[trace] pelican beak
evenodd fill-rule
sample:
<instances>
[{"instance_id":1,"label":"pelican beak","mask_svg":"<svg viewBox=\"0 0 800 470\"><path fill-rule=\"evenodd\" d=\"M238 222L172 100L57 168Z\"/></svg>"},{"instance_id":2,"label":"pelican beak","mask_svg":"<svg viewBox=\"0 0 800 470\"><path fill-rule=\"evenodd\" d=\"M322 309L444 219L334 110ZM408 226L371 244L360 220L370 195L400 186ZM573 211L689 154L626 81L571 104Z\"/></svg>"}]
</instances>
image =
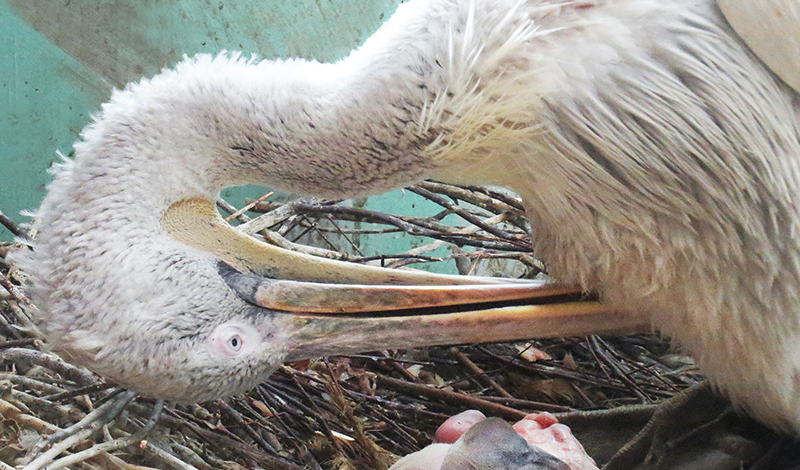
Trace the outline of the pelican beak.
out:
<instances>
[{"instance_id":1,"label":"pelican beak","mask_svg":"<svg viewBox=\"0 0 800 470\"><path fill-rule=\"evenodd\" d=\"M417 270L401 270L362 265L317 257L288 250L261 242L233 228L221 218L213 202L205 199L196 198L182 200L170 206L161 219L162 228L175 240L203 251L211 253L240 272L256 274L274 279L296 279L315 282L355 284L432 285L445 285L486 283L493 284L515 282L506 279L440 275Z\"/></svg>"},{"instance_id":2,"label":"pelican beak","mask_svg":"<svg viewBox=\"0 0 800 470\"><path fill-rule=\"evenodd\" d=\"M613 310L594 300L587 299L579 289L538 282L442 275L413 270L394 270L330 260L294 252L263 243L232 228L222 219L211 201L192 199L174 204L162 218L162 226L174 239L212 253L221 258L220 273L230 287L249 303L280 315L288 345L288 361L328 355L420 346L503 341L600 333L626 333L650 331L649 323L642 316Z\"/></svg>"},{"instance_id":3,"label":"pelican beak","mask_svg":"<svg viewBox=\"0 0 800 470\"><path fill-rule=\"evenodd\" d=\"M223 265L219 271L229 286L248 302L280 315L284 336L288 342L288 360L298 360L336 354L344 354L376 350L480 342L490 342L603 333L629 333L649 331L649 325L642 316L615 311L596 301L586 299L577 289L543 283L482 285L426 286L331 284L264 279L258 276L240 273Z\"/></svg>"}]
</instances>

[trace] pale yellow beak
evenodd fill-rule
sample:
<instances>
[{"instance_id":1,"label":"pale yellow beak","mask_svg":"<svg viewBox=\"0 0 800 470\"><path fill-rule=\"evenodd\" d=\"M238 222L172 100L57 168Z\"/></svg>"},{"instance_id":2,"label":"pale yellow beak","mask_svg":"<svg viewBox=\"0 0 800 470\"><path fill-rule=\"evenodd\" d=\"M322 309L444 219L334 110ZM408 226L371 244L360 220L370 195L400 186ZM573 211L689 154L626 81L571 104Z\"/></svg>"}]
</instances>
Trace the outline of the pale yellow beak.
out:
<instances>
[{"instance_id":1,"label":"pale yellow beak","mask_svg":"<svg viewBox=\"0 0 800 470\"><path fill-rule=\"evenodd\" d=\"M479 342L490 342L603 333L627 333L649 331L649 324L643 316L613 310L594 300L587 299L579 289L540 282L523 282L494 278L442 275L413 270L395 270L336 261L293 252L263 243L232 228L222 219L211 201L195 199L182 201L172 206L163 217L162 225L172 237L193 247L213 253L234 269L223 275L228 285L253 305L274 311L286 312L284 337L288 338L289 360L384 349Z\"/></svg>"}]
</instances>

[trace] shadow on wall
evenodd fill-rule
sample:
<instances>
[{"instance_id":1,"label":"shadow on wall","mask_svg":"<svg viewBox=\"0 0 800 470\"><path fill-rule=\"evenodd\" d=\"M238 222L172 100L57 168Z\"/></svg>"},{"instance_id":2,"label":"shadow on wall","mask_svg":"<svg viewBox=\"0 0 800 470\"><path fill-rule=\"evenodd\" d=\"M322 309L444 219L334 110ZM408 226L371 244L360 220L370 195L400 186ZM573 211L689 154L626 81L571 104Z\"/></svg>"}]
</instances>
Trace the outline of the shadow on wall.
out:
<instances>
[{"instance_id":1,"label":"shadow on wall","mask_svg":"<svg viewBox=\"0 0 800 470\"><path fill-rule=\"evenodd\" d=\"M268 1L181 0L169 2L122 0L74 0L66 3L47 0L0 0L0 70L5 71L0 76L0 210L17 222L26 221L19 211L36 209L45 193L45 186L51 179L47 170L57 158L56 151L69 155L81 129L89 122L91 116L108 97L112 88L157 73L160 68L173 65L185 54L239 50L266 58L299 57L328 61L342 57L372 34L397 7L398 0ZM243 197L255 197L261 192L233 190L225 193L239 206ZM0 231L0 241L11 241L12 235L4 229Z\"/></svg>"}]
</instances>

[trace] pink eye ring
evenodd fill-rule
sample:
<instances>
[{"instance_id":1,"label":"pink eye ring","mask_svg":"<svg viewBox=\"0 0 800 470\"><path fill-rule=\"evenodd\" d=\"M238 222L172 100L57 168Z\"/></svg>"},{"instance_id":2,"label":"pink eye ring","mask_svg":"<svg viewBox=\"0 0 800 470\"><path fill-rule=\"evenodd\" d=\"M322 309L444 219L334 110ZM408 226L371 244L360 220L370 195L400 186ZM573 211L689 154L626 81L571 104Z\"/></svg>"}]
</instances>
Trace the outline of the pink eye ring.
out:
<instances>
[{"instance_id":1,"label":"pink eye ring","mask_svg":"<svg viewBox=\"0 0 800 470\"><path fill-rule=\"evenodd\" d=\"M253 335L248 335L246 331L238 325L232 324L224 324L217 327L209 339L213 350L220 354L231 357L237 356L252 348Z\"/></svg>"}]
</instances>

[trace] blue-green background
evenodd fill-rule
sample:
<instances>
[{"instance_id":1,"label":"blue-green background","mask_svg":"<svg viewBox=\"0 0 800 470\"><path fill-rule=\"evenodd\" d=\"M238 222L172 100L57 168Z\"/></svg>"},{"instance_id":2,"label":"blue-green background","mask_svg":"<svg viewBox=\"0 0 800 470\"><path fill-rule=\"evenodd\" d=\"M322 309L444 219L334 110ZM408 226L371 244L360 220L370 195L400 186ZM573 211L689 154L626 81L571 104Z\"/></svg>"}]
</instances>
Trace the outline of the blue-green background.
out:
<instances>
[{"instance_id":1,"label":"blue-green background","mask_svg":"<svg viewBox=\"0 0 800 470\"><path fill-rule=\"evenodd\" d=\"M55 159L57 149L67 155L92 114L110 94L111 89L144 76L152 76L162 67L173 65L184 54L240 50L267 58L302 57L328 61L340 58L370 35L397 6L396 0L276 1L218 1L196 0L167 1L147 0L0 0L0 173L0 210L18 222L24 221L19 211L36 208L43 197L49 177L47 170ZM0 238L10 240L10 234L2 230Z\"/></svg>"},{"instance_id":2,"label":"blue-green background","mask_svg":"<svg viewBox=\"0 0 800 470\"><path fill-rule=\"evenodd\" d=\"M111 90L175 64L185 54L237 50L267 58L300 57L325 61L341 58L364 41L398 7L398 0L263 0L212 1L206 0L0 0L0 138L0 210L17 222L25 222L22 210L35 210L45 193L50 177L47 170L57 158L56 151L70 155L73 143L94 112L110 95ZM410 193L395 192L369 199L367 208L405 214L433 214L442 209ZM401 252L424 242L420 239L403 235L375 238L361 237L361 248L365 255ZM246 196L254 197L262 191L252 189L227 191L222 195L239 207ZM11 234L0 227L0 241L11 241ZM453 265L433 268L453 272ZM448 254L440 250L435 255Z\"/></svg>"}]
</instances>

